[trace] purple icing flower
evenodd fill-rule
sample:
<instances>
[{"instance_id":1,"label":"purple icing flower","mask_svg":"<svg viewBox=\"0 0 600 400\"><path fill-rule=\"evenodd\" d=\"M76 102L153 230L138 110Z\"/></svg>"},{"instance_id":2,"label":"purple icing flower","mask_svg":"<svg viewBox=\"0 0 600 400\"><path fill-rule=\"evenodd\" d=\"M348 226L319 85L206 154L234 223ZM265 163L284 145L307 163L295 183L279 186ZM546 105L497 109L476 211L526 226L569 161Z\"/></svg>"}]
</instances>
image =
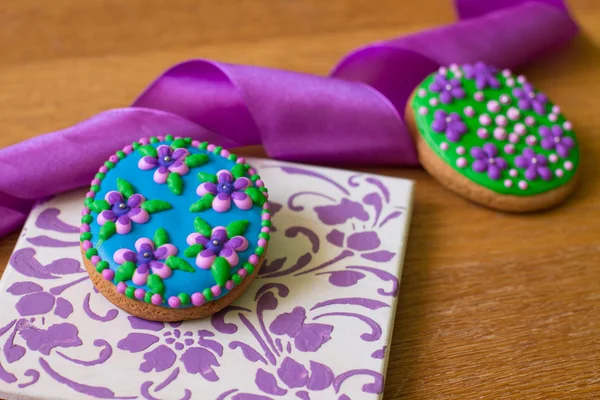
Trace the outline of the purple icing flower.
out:
<instances>
[{"instance_id":1,"label":"purple icing flower","mask_svg":"<svg viewBox=\"0 0 600 400\"><path fill-rule=\"evenodd\" d=\"M129 261L135 263L137 267L132 278L133 283L137 285L145 285L150 274L155 274L164 279L172 276L172 269L159 260L165 260L170 256L175 256L178 252L177 248L171 244L164 244L156 249L153 241L148 238L140 238L135 243L135 252L128 249L119 249L114 253L113 258L116 263L121 264Z\"/></svg>"},{"instance_id":2,"label":"purple icing flower","mask_svg":"<svg viewBox=\"0 0 600 400\"><path fill-rule=\"evenodd\" d=\"M461 85L460 79L448 79L444 76L438 73L429 87L430 91L440 93L440 101L445 104L451 103L453 99L463 99L465 96L465 92Z\"/></svg>"},{"instance_id":3,"label":"purple icing flower","mask_svg":"<svg viewBox=\"0 0 600 400\"><path fill-rule=\"evenodd\" d=\"M467 128L465 124L458 113L451 113L449 114L442 110L437 110L434 115L434 120L431 125L433 131L440 133L445 133L449 141L454 142L460 141L462 135L467 132Z\"/></svg>"},{"instance_id":4,"label":"purple icing flower","mask_svg":"<svg viewBox=\"0 0 600 400\"><path fill-rule=\"evenodd\" d=\"M239 257L237 252L246 250L249 244L246 238L242 236L235 236L229 239L225 227L219 226L213 229L211 237L208 238L199 233L191 233L187 238L187 243L191 246L196 244L200 244L204 246L204 250L199 253L196 258L196 264L199 268L206 269L210 269L216 257L224 257L232 267L236 266L239 262Z\"/></svg>"},{"instance_id":5,"label":"purple icing flower","mask_svg":"<svg viewBox=\"0 0 600 400\"><path fill-rule=\"evenodd\" d=\"M498 180L501 176L501 171L508 167L507 163L502 157L497 157L498 151L497 146L491 143L485 143L483 148L477 147L473 147L471 150L471 155L476 159L472 164L473 171L482 172L486 172L491 179Z\"/></svg>"},{"instance_id":6,"label":"purple icing flower","mask_svg":"<svg viewBox=\"0 0 600 400\"><path fill-rule=\"evenodd\" d=\"M184 163L185 159L189 153L188 149L182 148L174 150L169 145L162 145L157 148L157 153L158 157L145 156L140 159L138 163L138 167L143 170L150 170L156 168L153 179L157 183L162 184L166 183L168 176L170 172L176 173L181 176L186 175L189 171L189 167Z\"/></svg>"},{"instance_id":7,"label":"purple icing flower","mask_svg":"<svg viewBox=\"0 0 600 400\"><path fill-rule=\"evenodd\" d=\"M472 65L465 65L463 69L465 73L465 77L469 79L474 79L477 89L482 90L488 87L494 88L498 89L501 85L499 81L496 77L497 69L492 67L488 66L481 62L478 62Z\"/></svg>"},{"instance_id":8,"label":"purple icing flower","mask_svg":"<svg viewBox=\"0 0 600 400\"><path fill-rule=\"evenodd\" d=\"M126 234L130 232L131 228L131 221L136 223L143 224L149 220L149 213L140 207L145 200L143 196L139 194L134 194L130 196L126 203L122 194L116 191L111 191L106 194L105 199L110 205L112 209L103 211L97 216L97 221L100 226L104 225L108 221L116 222L116 232L119 234Z\"/></svg>"},{"instance_id":9,"label":"purple icing flower","mask_svg":"<svg viewBox=\"0 0 600 400\"><path fill-rule=\"evenodd\" d=\"M515 158L515 164L517 167L525 169L525 177L529 180L534 180L539 176L545 180L549 180L552 178L552 174L547 165L547 160L545 156L540 154L536 154L532 149L526 148L523 153Z\"/></svg>"},{"instance_id":10,"label":"purple icing flower","mask_svg":"<svg viewBox=\"0 0 600 400\"><path fill-rule=\"evenodd\" d=\"M520 109L525 110L533 109L537 114L541 115L545 115L546 109L547 97L543 94L539 93L535 93L533 86L529 83L525 83L521 88L515 88L513 91L513 95L518 98L518 105Z\"/></svg>"},{"instance_id":11,"label":"purple icing flower","mask_svg":"<svg viewBox=\"0 0 600 400\"><path fill-rule=\"evenodd\" d=\"M539 129L539 134L543 137L541 141L541 146L545 149L550 150L555 149L558 154L562 157L567 157L570 149L574 147L574 140L570 137L565 136L562 127L555 125L550 128L542 125Z\"/></svg>"},{"instance_id":12,"label":"purple icing flower","mask_svg":"<svg viewBox=\"0 0 600 400\"><path fill-rule=\"evenodd\" d=\"M218 212L224 212L230 209L232 198L235 205L242 210L247 210L251 208L253 204L252 199L243 191L252 185L251 180L245 177L241 177L234 180L233 176L229 170L220 170L217 174L217 183L209 182L205 182L199 185L197 189L197 194L202 197L207 194L211 194L216 196L212 203L212 208Z\"/></svg>"}]
</instances>

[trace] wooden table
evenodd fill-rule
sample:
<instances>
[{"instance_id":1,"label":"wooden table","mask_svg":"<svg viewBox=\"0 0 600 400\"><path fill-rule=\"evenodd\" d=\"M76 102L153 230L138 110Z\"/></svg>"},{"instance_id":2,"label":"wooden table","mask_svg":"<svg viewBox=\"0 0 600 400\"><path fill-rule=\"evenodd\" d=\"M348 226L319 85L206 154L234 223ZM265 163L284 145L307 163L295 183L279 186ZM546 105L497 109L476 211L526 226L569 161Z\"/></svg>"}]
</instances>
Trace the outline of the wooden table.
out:
<instances>
[{"instance_id":1,"label":"wooden table","mask_svg":"<svg viewBox=\"0 0 600 400\"><path fill-rule=\"evenodd\" d=\"M571 1L571 8L585 31L565 52L523 70L536 85L556 100L574 124L582 146L582 184L569 201L554 211L529 215L509 215L482 209L445 190L422 170L396 169L368 169L364 170L417 180L416 201L400 296L384 398L469 399L473 398L498 399L600 398L600 199L600 164L599 115L600 66L600 3L590 0ZM453 21L450 0L397 1L393 0L222 0L218 1L102 0L28 0L4 2L0 8L0 147L67 126L106 109L127 105L160 71L181 60L198 57L324 74L348 51L365 43ZM5 265L18 236L16 232L0 241L0 266Z\"/></svg>"}]
</instances>

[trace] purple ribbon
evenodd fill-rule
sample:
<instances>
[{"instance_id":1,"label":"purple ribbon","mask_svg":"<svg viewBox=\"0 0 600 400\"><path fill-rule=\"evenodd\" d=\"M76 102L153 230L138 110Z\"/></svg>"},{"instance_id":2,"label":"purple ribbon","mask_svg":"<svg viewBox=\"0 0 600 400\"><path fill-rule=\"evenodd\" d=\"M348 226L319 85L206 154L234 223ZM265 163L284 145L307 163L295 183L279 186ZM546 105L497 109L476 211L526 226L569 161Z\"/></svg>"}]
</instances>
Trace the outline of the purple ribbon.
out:
<instances>
[{"instance_id":1,"label":"purple ribbon","mask_svg":"<svg viewBox=\"0 0 600 400\"><path fill-rule=\"evenodd\" d=\"M513 68L533 60L542 53L552 51L567 43L578 31L562 0L455 0L460 20L453 24L366 46L351 53L342 60L328 77L324 77L264 68L228 64L205 60L190 60L172 67L155 80L130 107L106 111L69 128L39 136L0 151L1 180L0 185L0 237L20 226L36 200L87 185L101 163L117 149L142 137L163 135L186 136L208 141L228 148L262 144L269 157L299 162L329 164L417 166L418 162L415 149L403 118L404 108L411 92L423 78L442 65L480 61L502 68Z\"/></svg>"}]
</instances>

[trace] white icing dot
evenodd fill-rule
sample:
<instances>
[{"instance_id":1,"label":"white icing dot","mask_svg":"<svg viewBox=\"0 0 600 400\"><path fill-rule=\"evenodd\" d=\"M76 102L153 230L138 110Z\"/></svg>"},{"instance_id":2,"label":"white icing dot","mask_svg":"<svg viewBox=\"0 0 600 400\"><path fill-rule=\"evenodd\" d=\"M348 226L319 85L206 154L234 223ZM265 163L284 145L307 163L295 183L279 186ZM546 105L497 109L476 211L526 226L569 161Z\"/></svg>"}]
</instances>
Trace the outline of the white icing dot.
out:
<instances>
[{"instance_id":1,"label":"white icing dot","mask_svg":"<svg viewBox=\"0 0 600 400\"><path fill-rule=\"evenodd\" d=\"M447 68L442 66L438 69L438 73L445 76L446 75L447 75L448 70Z\"/></svg>"},{"instance_id":2,"label":"white icing dot","mask_svg":"<svg viewBox=\"0 0 600 400\"><path fill-rule=\"evenodd\" d=\"M461 157L457 159L456 163L457 167L462 168L466 167L467 165L467 160L463 157Z\"/></svg>"},{"instance_id":3,"label":"white icing dot","mask_svg":"<svg viewBox=\"0 0 600 400\"><path fill-rule=\"evenodd\" d=\"M525 76L521 75L517 77L517 81L522 84L526 82L526 80Z\"/></svg>"},{"instance_id":4,"label":"white icing dot","mask_svg":"<svg viewBox=\"0 0 600 400\"><path fill-rule=\"evenodd\" d=\"M466 116L471 117L473 117L475 113L475 111L472 106L468 106L464 108L464 112Z\"/></svg>"},{"instance_id":5,"label":"white icing dot","mask_svg":"<svg viewBox=\"0 0 600 400\"><path fill-rule=\"evenodd\" d=\"M480 102L484 101L485 97L483 93L479 91L474 93L474 99L479 102Z\"/></svg>"},{"instance_id":6,"label":"white icing dot","mask_svg":"<svg viewBox=\"0 0 600 400\"><path fill-rule=\"evenodd\" d=\"M508 144L504 146L504 149L505 153L509 154L513 154L515 149L513 144Z\"/></svg>"},{"instance_id":7,"label":"white icing dot","mask_svg":"<svg viewBox=\"0 0 600 400\"><path fill-rule=\"evenodd\" d=\"M520 136L517 134L513 132L514 133L510 133L508 137L509 142L514 143L518 143L519 141Z\"/></svg>"},{"instance_id":8,"label":"white icing dot","mask_svg":"<svg viewBox=\"0 0 600 400\"><path fill-rule=\"evenodd\" d=\"M459 155L461 155L465 154L465 148L462 146L458 146L456 149L456 153Z\"/></svg>"},{"instance_id":9,"label":"white icing dot","mask_svg":"<svg viewBox=\"0 0 600 400\"><path fill-rule=\"evenodd\" d=\"M510 169L509 171L509 175L512 177L517 177L518 175L518 171L515 169Z\"/></svg>"},{"instance_id":10,"label":"white icing dot","mask_svg":"<svg viewBox=\"0 0 600 400\"><path fill-rule=\"evenodd\" d=\"M423 88L419 89L417 93L420 98L421 96L421 98L426 96L427 95L427 91Z\"/></svg>"},{"instance_id":11,"label":"white icing dot","mask_svg":"<svg viewBox=\"0 0 600 400\"><path fill-rule=\"evenodd\" d=\"M557 154L550 154L548 158L551 163L556 163L558 161L558 157Z\"/></svg>"},{"instance_id":12,"label":"white icing dot","mask_svg":"<svg viewBox=\"0 0 600 400\"><path fill-rule=\"evenodd\" d=\"M509 77L513 74L512 73L509 69L505 69L502 71L502 75L505 77Z\"/></svg>"},{"instance_id":13,"label":"white icing dot","mask_svg":"<svg viewBox=\"0 0 600 400\"><path fill-rule=\"evenodd\" d=\"M566 161L564 164L564 168L569 171L572 170L573 166L573 163L570 161Z\"/></svg>"},{"instance_id":14,"label":"white icing dot","mask_svg":"<svg viewBox=\"0 0 600 400\"><path fill-rule=\"evenodd\" d=\"M418 111L419 111L419 114L424 115L425 115L429 112L428 111L427 107L423 106L421 106Z\"/></svg>"},{"instance_id":15,"label":"white icing dot","mask_svg":"<svg viewBox=\"0 0 600 400\"><path fill-rule=\"evenodd\" d=\"M458 65L454 63L453 63L449 65L449 69L454 72L458 71L459 69Z\"/></svg>"},{"instance_id":16,"label":"white icing dot","mask_svg":"<svg viewBox=\"0 0 600 400\"><path fill-rule=\"evenodd\" d=\"M535 123L535 119L531 116L529 116L525 118L525 124L529 126L533 126Z\"/></svg>"},{"instance_id":17,"label":"white icing dot","mask_svg":"<svg viewBox=\"0 0 600 400\"><path fill-rule=\"evenodd\" d=\"M463 75L461 71L457 69L458 70L454 71L454 78L458 79L462 78Z\"/></svg>"},{"instance_id":18,"label":"white icing dot","mask_svg":"<svg viewBox=\"0 0 600 400\"><path fill-rule=\"evenodd\" d=\"M442 142L440 145L440 149L444 151L447 151L449 147L448 143L446 142Z\"/></svg>"},{"instance_id":19,"label":"white icing dot","mask_svg":"<svg viewBox=\"0 0 600 400\"><path fill-rule=\"evenodd\" d=\"M434 98L432 98L429 100L429 104L432 106L437 106L439 102L438 99Z\"/></svg>"},{"instance_id":20,"label":"white icing dot","mask_svg":"<svg viewBox=\"0 0 600 400\"><path fill-rule=\"evenodd\" d=\"M509 96L505 95L501 95L499 99L501 104L510 104L511 101Z\"/></svg>"},{"instance_id":21,"label":"white icing dot","mask_svg":"<svg viewBox=\"0 0 600 400\"><path fill-rule=\"evenodd\" d=\"M506 130L502 128L498 127L494 129L493 136L498 140L506 140L507 136Z\"/></svg>"},{"instance_id":22,"label":"white icing dot","mask_svg":"<svg viewBox=\"0 0 600 400\"><path fill-rule=\"evenodd\" d=\"M502 115L498 115L497 117L496 115L495 121L498 126L503 127L507 125L508 121L506 117Z\"/></svg>"},{"instance_id":23,"label":"white icing dot","mask_svg":"<svg viewBox=\"0 0 600 400\"><path fill-rule=\"evenodd\" d=\"M520 111L516 108L512 107L508 109L507 114L508 118L512 120L518 120L520 116Z\"/></svg>"},{"instance_id":24,"label":"white icing dot","mask_svg":"<svg viewBox=\"0 0 600 400\"><path fill-rule=\"evenodd\" d=\"M498 102L494 100L492 100L487 103L487 109L491 112L496 113L500 111L500 106Z\"/></svg>"},{"instance_id":25,"label":"white icing dot","mask_svg":"<svg viewBox=\"0 0 600 400\"><path fill-rule=\"evenodd\" d=\"M515 132L520 135L524 135L526 132L526 126L521 123L516 123L514 127Z\"/></svg>"},{"instance_id":26,"label":"white icing dot","mask_svg":"<svg viewBox=\"0 0 600 400\"><path fill-rule=\"evenodd\" d=\"M572 128L572 123L569 121L565 121L563 124L563 128L566 130L571 130Z\"/></svg>"},{"instance_id":27,"label":"white icing dot","mask_svg":"<svg viewBox=\"0 0 600 400\"><path fill-rule=\"evenodd\" d=\"M531 146L536 144L537 142L537 138L534 136L532 135L528 135L526 139L526 143Z\"/></svg>"},{"instance_id":28,"label":"white icing dot","mask_svg":"<svg viewBox=\"0 0 600 400\"><path fill-rule=\"evenodd\" d=\"M519 188L523 190L527 189L528 185L526 181L522 180L518 183Z\"/></svg>"},{"instance_id":29,"label":"white icing dot","mask_svg":"<svg viewBox=\"0 0 600 400\"><path fill-rule=\"evenodd\" d=\"M560 178L561 177L564 175L564 171L561 169L556 169L555 171L555 175Z\"/></svg>"},{"instance_id":30,"label":"white icing dot","mask_svg":"<svg viewBox=\"0 0 600 400\"><path fill-rule=\"evenodd\" d=\"M509 188L511 187L513 183L510 179L506 179L504 182L505 187Z\"/></svg>"},{"instance_id":31,"label":"white icing dot","mask_svg":"<svg viewBox=\"0 0 600 400\"><path fill-rule=\"evenodd\" d=\"M482 125L487 126L491 124L491 119L489 115L487 114L483 114L479 116L479 121Z\"/></svg>"},{"instance_id":32,"label":"white icing dot","mask_svg":"<svg viewBox=\"0 0 600 400\"><path fill-rule=\"evenodd\" d=\"M560 111L560 107L558 105L554 105L552 108L552 112L556 114L558 114Z\"/></svg>"},{"instance_id":33,"label":"white icing dot","mask_svg":"<svg viewBox=\"0 0 600 400\"><path fill-rule=\"evenodd\" d=\"M478 127L477 133L478 137L479 137L482 139L487 139L489 136L488 130L482 127L480 127L479 129Z\"/></svg>"},{"instance_id":34,"label":"white icing dot","mask_svg":"<svg viewBox=\"0 0 600 400\"><path fill-rule=\"evenodd\" d=\"M505 80L507 81L505 82L508 87L513 87L515 84L515 82L513 78L509 78Z\"/></svg>"},{"instance_id":35,"label":"white icing dot","mask_svg":"<svg viewBox=\"0 0 600 400\"><path fill-rule=\"evenodd\" d=\"M548 117L549 121L554 122L557 120L557 115L552 113L547 116L547 119Z\"/></svg>"}]
</instances>

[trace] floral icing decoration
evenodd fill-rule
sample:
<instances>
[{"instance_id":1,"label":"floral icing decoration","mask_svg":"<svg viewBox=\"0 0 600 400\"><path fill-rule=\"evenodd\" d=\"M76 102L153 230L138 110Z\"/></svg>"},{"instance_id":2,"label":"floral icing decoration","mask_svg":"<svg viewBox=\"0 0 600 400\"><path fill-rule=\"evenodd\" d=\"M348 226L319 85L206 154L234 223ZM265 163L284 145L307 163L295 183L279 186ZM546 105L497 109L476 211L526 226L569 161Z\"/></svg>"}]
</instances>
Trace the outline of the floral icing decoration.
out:
<instances>
[{"instance_id":1,"label":"floral icing decoration","mask_svg":"<svg viewBox=\"0 0 600 400\"><path fill-rule=\"evenodd\" d=\"M508 69L503 70L477 62L462 66L443 67L426 77L415 90L416 95L411 97L409 107L422 140L440 159L457 173L482 186L500 194L520 196L538 195L555 189L569 182L578 171L580 151L571 122L566 119L559 106L552 103L545 94L539 92L522 76L515 75Z\"/></svg>"}]
</instances>

